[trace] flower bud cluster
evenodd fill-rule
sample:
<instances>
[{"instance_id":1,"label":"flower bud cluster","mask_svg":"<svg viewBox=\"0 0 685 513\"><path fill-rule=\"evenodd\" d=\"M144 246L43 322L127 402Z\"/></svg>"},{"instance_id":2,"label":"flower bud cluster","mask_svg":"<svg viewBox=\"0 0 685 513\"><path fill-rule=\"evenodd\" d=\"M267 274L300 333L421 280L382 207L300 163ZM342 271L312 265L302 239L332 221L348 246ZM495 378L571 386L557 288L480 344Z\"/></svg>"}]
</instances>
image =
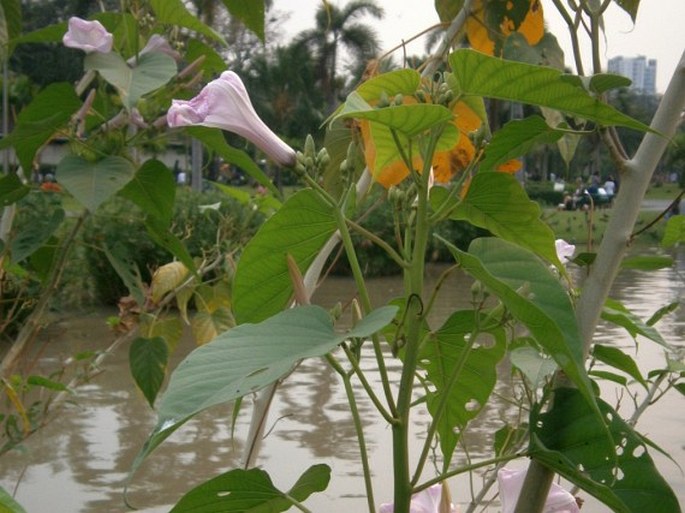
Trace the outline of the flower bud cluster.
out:
<instances>
[{"instance_id":1,"label":"flower bud cluster","mask_svg":"<svg viewBox=\"0 0 685 513\"><path fill-rule=\"evenodd\" d=\"M322 147L317 153L314 140L311 135L308 135L305 141L303 152L296 152L296 156L295 171L303 175L315 176L322 171L323 171L330 161L330 158L326 149Z\"/></svg>"}]
</instances>

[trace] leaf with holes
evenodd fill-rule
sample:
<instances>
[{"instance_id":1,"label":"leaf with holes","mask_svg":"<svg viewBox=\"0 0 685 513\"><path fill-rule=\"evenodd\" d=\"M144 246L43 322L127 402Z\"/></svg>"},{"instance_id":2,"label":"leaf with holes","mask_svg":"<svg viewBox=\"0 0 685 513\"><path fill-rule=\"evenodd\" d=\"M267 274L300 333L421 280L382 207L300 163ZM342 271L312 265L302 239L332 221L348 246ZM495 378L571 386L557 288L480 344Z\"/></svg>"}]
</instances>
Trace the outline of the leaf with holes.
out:
<instances>
[{"instance_id":1,"label":"leaf with holes","mask_svg":"<svg viewBox=\"0 0 685 513\"><path fill-rule=\"evenodd\" d=\"M497 378L496 366L505 354L506 345L504 330L499 326L484 326L485 316L473 311L458 311L450 316L440 329L432 335L423 345L419 356L420 366L427 371L427 380L432 384L427 395L427 407L437 424L445 470L447 469L461 433L470 421L477 416L487 402L494 388ZM476 328L482 331L473 343L468 342ZM439 411L443 412L436 418Z\"/></svg>"},{"instance_id":2,"label":"leaf with holes","mask_svg":"<svg viewBox=\"0 0 685 513\"><path fill-rule=\"evenodd\" d=\"M454 51L450 56L449 61L454 75L455 95L473 95L520 102L555 109L570 115L593 121L603 126L623 126L640 131L652 131L648 126L599 101L582 88L569 83L568 79L563 79L561 72L556 69L504 60L492 57L467 49Z\"/></svg>"},{"instance_id":3,"label":"leaf with holes","mask_svg":"<svg viewBox=\"0 0 685 513\"><path fill-rule=\"evenodd\" d=\"M531 452L533 457L592 495L617 512L634 513L671 513L679 511L678 500L666 481L659 473L647 451L643 437L638 434L605 402L598 400L598 405L609 427L613 442L605 436L605 424L598 419L577 390L566 388L556 389L552 410L538 416L532 415L531 422L533 441Z\"/></svg>"},{"instance_id":4,"label":"leaf with holes","mask_svg":"<svg viewBox=\"0 0 685 513\"><path fill-rule=\"evenodd\" d=\"M138 337L132 342L129 352L129 358L131 373L136 383L146 398L151 407L153 407L155 399L160 389L165 376L168 357L168 348L163 338L159 337L151 338L146 338Z\"/></svg>"},{"instance_id":5,"label":"leaf with holes","mask_svg":"<svg viewBox=\"0 0 685 513\"><path fill-rule=\"evenodd\" d=\"M537 342L556 362L569 378L582 392L589 404L593 405L597 414L594 391L584 368L583 345L578 328L573 306L567 292L559 280L543 262L532 253L511 243L495 238L483 238L472 241L467 254L443 239L444 243L465 272L482 282L484 286L497 296L513 317L525 325Z\"/></svg>"},{"instance_id":6,"label":"leaf with holes","mask_svg":"<svg viewBox=\"0 0 685 513\"><path fill-rule=\"evenodd\" d=\"M105 201L115 194L131 180L136 172L132 162L122 157L114 156L108 156L96 162L91 162L75 155L66 155L57 166L56 174L60 182L74 197L80 203L93 213Z\"/></svg>"},{"instance_id":7,"label":"leaf with holes","mask_svg":"<svg viewBox=\"0 0 685 513\"><path fill-rule=\"evenodd\" d=\"M243 513L260 511L274 513L289 510L293 505L293 500L302 503L313 493L325 491L330 480L330 466L319 464L311 467L301 476L291 490L285 493L275 488L268 474L262 469L236 469L225 473L198 486L183 496L170 513L179 513L192 511L194 513Z\"/></svg>"},{"instance_id":8,"label":"leaf with holes","mask_svg":"<svg viewBox=\"0 0 685 513\"><path fill-rule=\"evenodd\" d=\"M350 331L342 333L335 331L330 317L327 311L317 306L302 306L285 310L257 324L242 324L222 334L209 343L194 350L180 363L170 377L169 384L158 405L158 420L156 426L134 461L132 475L147 456L172 433L196 414L213 406L234 400L267 386L290 372L295 364L303 359L325 355L348 338L364 338L380 330L392 321L397 311L397 307L384 307L376 310L365 317Z\"/></svg>"}]
</instances>

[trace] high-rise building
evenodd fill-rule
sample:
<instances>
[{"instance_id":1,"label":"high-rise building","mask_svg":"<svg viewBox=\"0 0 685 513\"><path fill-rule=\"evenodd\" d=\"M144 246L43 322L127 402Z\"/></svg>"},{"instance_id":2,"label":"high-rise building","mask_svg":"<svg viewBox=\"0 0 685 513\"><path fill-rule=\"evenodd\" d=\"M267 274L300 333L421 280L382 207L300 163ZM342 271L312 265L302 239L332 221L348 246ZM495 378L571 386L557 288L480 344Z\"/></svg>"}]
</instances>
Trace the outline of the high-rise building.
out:
<instances>
[{"instance_id":1,"label":"high-rise building","mask_svg":"<svg viewBox=\"0 0 685 513\"><path fill-rule=\"evenodd\" d=\"M653 95L656 94L656 71L657 63L656 59L648 59L644 56L630 57L618 56L608 60L608 72L622 75L630 79L632 82L630 89L640 93Z\"/></svg>"}]
</instances>

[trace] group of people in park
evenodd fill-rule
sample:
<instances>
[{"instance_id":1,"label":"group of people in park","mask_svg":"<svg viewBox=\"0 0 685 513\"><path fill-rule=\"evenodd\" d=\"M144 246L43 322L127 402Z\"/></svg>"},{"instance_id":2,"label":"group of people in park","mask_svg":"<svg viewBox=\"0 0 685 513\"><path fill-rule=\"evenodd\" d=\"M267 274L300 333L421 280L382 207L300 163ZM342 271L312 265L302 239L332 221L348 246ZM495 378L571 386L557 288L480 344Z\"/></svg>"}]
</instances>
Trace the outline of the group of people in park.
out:
<instances>
[{"instance_id":1,"label":"group of people in park","mask_svg":"<svg viewBox=\"0 0 685 513\"><path fill-rule=\"evenodd\" d=\"M593 173L587 185L582 177L578 177L576 181L576 187L573 193L567 193L564 197L563 202L558 206L559 210L575 210L580 209L587 210L594 208L607 207L611 205L614 197L618 190L618 184L612 175L608 175L603 184L598 173Z\"/></svg>"}]
</instances>

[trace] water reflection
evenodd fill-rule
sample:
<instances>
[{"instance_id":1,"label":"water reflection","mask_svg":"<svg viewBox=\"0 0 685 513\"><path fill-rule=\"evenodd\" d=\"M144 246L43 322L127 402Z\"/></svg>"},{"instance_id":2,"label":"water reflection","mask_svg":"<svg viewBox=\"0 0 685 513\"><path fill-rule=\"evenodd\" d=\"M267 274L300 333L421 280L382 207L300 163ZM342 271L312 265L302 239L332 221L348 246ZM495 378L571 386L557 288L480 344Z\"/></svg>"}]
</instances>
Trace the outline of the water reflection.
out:
<instances>
[{"instance_id":1,"label":"water reflection","mask_svg":"<svg viewBox=\"0 0 685 513\"><path fill-rule=\"evenodd\" d=\"M73 404L67 405L64 414L30 439L23 452L16 451L2 458L0 484L10 491L19 482L17 498L31 512L52 511L81 513L125 511L121 494L131 463L156 419L130 380L125 347L105 363L106 371L80 390ZM321 359L311 359L299 366L283 385L275 399L270 431L259 462L269 471L276 486L286 489L312 464L323 461L333 468L333 479L328 490L307 502L313 511L340 513L365 509L365 496L358 459L358 448L346 398L339 379ZM244 440L231 437L231 407L224 405L200 416L170 437L147 461L133 481L130 498L134 505L141 507L173 503L192 486L238 465ZM647 273L623 270L611 295L646 319L662 305L684 298L685 251L679 251L676 268ZM676 461L685 462L682 428L685 397L672 392L640 421L638 428L671 454ZM378 504L391 496L391 450L390 431L368 400L360 400L358 405L366 431ZM491 401L462 437L472 459L490 456L493 433L519 413L505 401ZM105 348L108 342L102 312L71 325L58 344L53 344L45 358L52 359L87 348ZM470 282L456 272L442 285L441 294L445 307L435 313L435 322L457 308L468 308ZM324 307L350 300L355 289L348 279L332 278L315 297ZM684 346L685 310L681 309L659 326L669 343ZM598 335L602 343L615 344L634 355L636 344L623 330L603 324ZM653 458L685 504L685 480L673 463L657 453ZM400 293L402 285L396 278L383 278L371 282L372 299L378 304ZM640 338L639 366L643 372L663 363L661 347ZM426 414L413 418L414 457L418 455L429 420ZM455 502L467 502L471 496L467 477L451 480ZM495 392L504 398L512 392L505 361ZM362 358L362 365L378 386L374 358ZM608 510L588 500L583 513L602 513ZM237 434L245 433L249 417L242 413L237 420ZM432 268L427 280L434 283L444 268ZM606 386L604 395L610 403L616 394ZM457 449L456 463L465 463L464 451ZM189 348L187 344L174 356L178 360ZM389 369L396 380L397 367ZM621 408L631 406L625 397ZM498 511L496 502L488 511Z\"/></svg>"}]
</instances>

